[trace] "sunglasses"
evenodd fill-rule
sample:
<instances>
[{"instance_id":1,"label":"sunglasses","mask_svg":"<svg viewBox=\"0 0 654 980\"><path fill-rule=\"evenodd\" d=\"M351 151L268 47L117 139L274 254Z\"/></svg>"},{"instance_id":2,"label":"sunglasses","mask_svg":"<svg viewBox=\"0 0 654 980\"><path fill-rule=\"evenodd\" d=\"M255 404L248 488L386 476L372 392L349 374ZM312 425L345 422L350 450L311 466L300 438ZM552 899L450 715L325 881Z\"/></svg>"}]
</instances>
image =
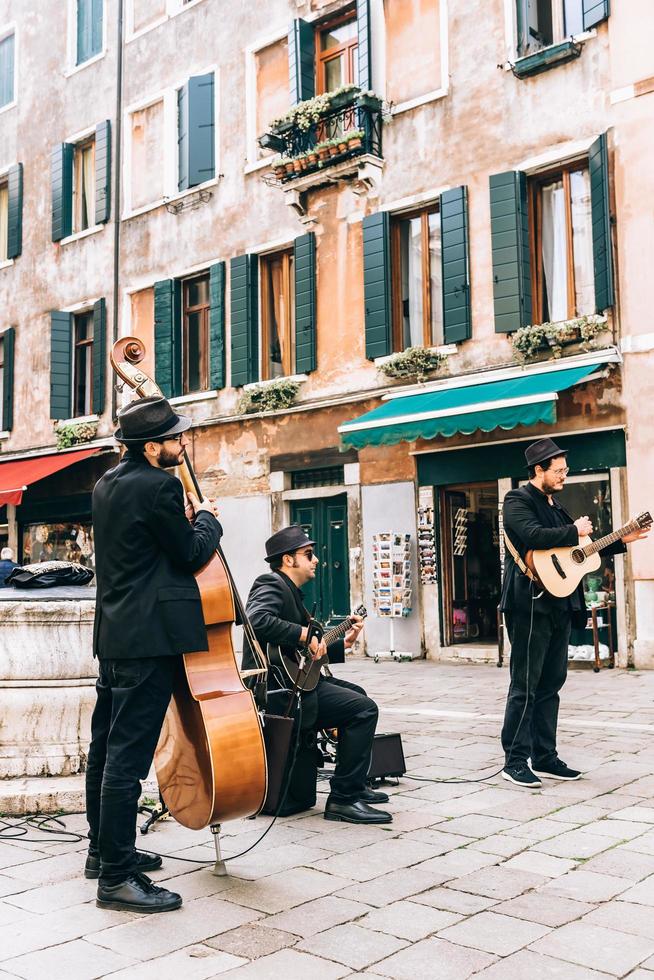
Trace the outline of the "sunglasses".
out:
<instances>
[{"instance_id":1,"label":"sunglasses","mask_svg":"<svg viewBox=\"0 0 654 980\"><path fill-rule=\"evenodd\" d=\"M315 553L313 547L303 551L298 551L294 553L301 556L302 556L310 560L314 559Z\"/></svg>"}]
</instances>

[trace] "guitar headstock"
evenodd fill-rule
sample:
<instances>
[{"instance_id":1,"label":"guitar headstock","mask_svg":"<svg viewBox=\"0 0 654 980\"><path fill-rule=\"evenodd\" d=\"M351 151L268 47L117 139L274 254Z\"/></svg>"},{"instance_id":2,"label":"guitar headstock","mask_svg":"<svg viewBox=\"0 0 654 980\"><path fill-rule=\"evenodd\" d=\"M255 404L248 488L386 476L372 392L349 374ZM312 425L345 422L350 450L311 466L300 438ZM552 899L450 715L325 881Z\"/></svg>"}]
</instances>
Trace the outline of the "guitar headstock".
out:
<instances>
[{"instance_id":1,"label":"guitar headstock","mask_svg":"<svg viewBox=\"0 0 654 980\"><path fill-rule=\"evenodd\" d=\"M365 606L361 604L353 611L352 615L360 616L360 617L365 619L367 616L367 610Z\"/></svg>"},{"instance_id":2,"label":"guitar headstock","mask_svg":"<svg viewBox=\"0 0 654 980\"><path fill-rule=\"evenodd\" d=\"M643 512L636 517L634 523L638 525L639 528L644 529L650 528L653 523L652 515L648 512Z\"/></svg>"}]
</instances>

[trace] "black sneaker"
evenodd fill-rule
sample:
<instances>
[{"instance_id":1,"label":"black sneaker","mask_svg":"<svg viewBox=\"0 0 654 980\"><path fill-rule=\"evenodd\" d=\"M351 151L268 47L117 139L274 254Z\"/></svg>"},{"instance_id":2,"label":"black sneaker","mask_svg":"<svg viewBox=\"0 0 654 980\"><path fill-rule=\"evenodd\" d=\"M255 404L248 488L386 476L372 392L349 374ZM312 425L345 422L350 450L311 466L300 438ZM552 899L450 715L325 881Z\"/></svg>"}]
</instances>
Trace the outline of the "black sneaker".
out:
<instances>
[{"instance_id":1,"label":"black sneaker","mask_svg":"<svg viewBox=\"0 0 654 980\"><path fill-rule=\"evenodd\" d=\"M96 907L120 911L129 911L145 913L155 913L173 910L180 908L182 904L181 896L164 888L154 885L150 879L145 874L134 874L125 881L112 885L98 884Z\"/></svg>"},{"instance_id":2,"label":"black sneaker","mask_svg":"<svg viewBox=\"0 0 654 980\"><path fill-rule=\"evenodd\" d=\"M582 773L569 767L558 758L551 762L533 766L533 770L535 774L541 777L565 781L571 781L581 779Z\"/></svg>"},{"instance_id":3,"label":"black sneaker","mask_svg":"<svg viewBox=\"0 0 654 980\"><path fill-rule=\"evenodd\" d=\"M529 789L535 789L539 788L543 785L525 761L524 763L507 764L502 772L502 777L518 786Z\"/></svg>"},{"instance_id":4,"label":"black sneaker","mask_svg":"<svg viewBox=\"0 0 654 980\"><path fill-rule=\"evenodd\" d=\"M137 862L136 871L142 873L157 870L162 867L162 859L160 855L145 851L136 851ZM99 854L93 854L89 852L85 863L84 874L87 879L95 879L99 878L101 865Z\"/></svg>"}]
</instances>

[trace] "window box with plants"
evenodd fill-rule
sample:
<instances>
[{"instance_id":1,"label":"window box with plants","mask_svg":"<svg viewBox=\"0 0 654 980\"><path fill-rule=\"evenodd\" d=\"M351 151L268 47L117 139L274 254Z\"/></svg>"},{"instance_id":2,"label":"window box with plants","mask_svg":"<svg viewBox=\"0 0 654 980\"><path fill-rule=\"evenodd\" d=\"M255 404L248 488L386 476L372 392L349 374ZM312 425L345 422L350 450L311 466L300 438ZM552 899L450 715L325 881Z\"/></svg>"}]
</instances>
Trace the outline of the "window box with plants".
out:
<instances>
[{"instance_id":1,"label":"window box with plants","mask_svg":"<svg viewBox=\"0 0 654 980\"><path fill-rule=\"evenodd\" d=\"M510 337L515 357L523 362L546 356L557 358L561 357L565 347L578 344L584 349L591 349L596 346L598 338L608 330L605 317L596 315L588 315L564 321L527 326L519 329Z\"/></svg>"},{"instance_id":2,"label":"window box with plants","mask_svg":"<svg viewBox=\"0 0 654 980\"><path fill-rule=\"evenodd\" d=\"M420 383L426 381L430 375L438 370L446 360L446 355L439 351L432 348L420 347L410 347L393 355L378 365L378 370L388 378L396 380L414 380Z\"/></svg>"},{"instance_id":3,"label":"window box with plants","mask_svg":"<svg viewBox=\"0 0 654 980\"><path fill-rule=\"evenodd\" d=\"M300 382L289 378L280 378L273 381L250 385L244 389L238 403L237 410L238 414L246 414L272 412L288 408L294 403L300 389Z\"/></svg>"},{"instance_id":4,"label":"window box with plants","mask_svg":"<svg viewBox=\"0 0 654 980\"><path fill-rule=\"evenodd\" d=\"M79 422L55 423L56 444L58 450L66 449L76 445L83 444L92 441L97 434L98 422L94 420L88 420Z\"/></svg>"}]
</instances>

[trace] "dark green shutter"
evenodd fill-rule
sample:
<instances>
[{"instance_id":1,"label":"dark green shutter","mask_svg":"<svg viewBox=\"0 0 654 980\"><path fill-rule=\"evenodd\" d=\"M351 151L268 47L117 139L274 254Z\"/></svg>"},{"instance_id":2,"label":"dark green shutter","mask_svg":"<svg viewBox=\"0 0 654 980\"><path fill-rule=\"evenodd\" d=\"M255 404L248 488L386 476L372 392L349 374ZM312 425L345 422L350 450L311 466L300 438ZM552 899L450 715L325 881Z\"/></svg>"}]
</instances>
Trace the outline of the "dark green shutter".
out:
<instances>
[{"instance_id":1,"label":"dark green shutter","mask_svg":"<svg viewBox=\"0 0 654 980\"><path fill-rule=\"evenodd\" d=\"M314 26L299 18L293 21L289 31L288 46L290 96L290 105L295 105L300 102L315 97L315 81Z\"/></svg>"},{"instance_id":2,"label":"dark green shutter","mask_svg":"<svg viewBox=\"0 0 654 980\"><path fill-rule=\"evenodd\" d=\"M52 151L51 162L52 233L52 241L58 241L70 235L72 230L72 194L73 172L73 144L61 143Z\"/></svg>"},{"instance_id":3,"label":"dark green shutter","mask_svg":"<svg viewBox=\"0 0 654 980\"><path fill-rule=\"evenodd\" d=\"M181 293L179 280L168 279L154 283L154 327L155 349L155 379L163 394L169 398L182 393L181 315Z\"/></svg>"},{"instance_id":4,"label":"dark green shutter","mask_svg":"<svg viewBox=\"0 0 654 980\"><path fill-rule=\"evenodd\" d=\"M192 76L178 92L178 189L182 191L214 178L215 174L214 92L214 75L211 73L203 76Z\"/></svg>"},{"instance_id":5,"label":"dark green shutter","mask_svg":"<svg viewBox=\"0 0 654 980\"><path fill-rule=\"evenodd\" d=\"M230 268L231 303L231 384L235 387L257 381L259 376L258 359L258 257L254 255L241 255L231 259Z\"/></svg>"},{"instance_id":6,"label":"dark green shutter","mask_svg":"<svg viewBox=\"0 0 654 980\"><path fill-rule=\"evenodd\" d=\"M294 242L295 308L295 369L297 373L308 373L316 369L316 275L315 234L310 232L296 238Z\"/></svg>"},{"instance_id":7,"label":"dark green shutter","mask_svg":"<svg viewBox=\"0 0 654 980\"><path fill-rule=\"evenodd\" d=\"M490 176L490 200L493 271L493 286L496 332L510 332L531 323L532 311L531 280L526 180L524 173L511 171Z\"/></svg>"},{"instance_id":8,"label":"dark green shutter","mask_svg":"<svg viewBox=\"0 0 654 980\"><path fill-rule=\"evenodd\" d=\"M11 431L13 424L13 398L14 376L14 361L15 327L8 327L2 336L3 346L3 389L2 412L2 431Z\"/></svg>"},{"instance_id":9,"label":"dark green shutter","mask_svg":"<svg viewBox=\"0 0 654 980\"><path fill-rule=\"evenodd\" d=\"M583 24L585 30L588 30L607 20L610 14L610 0L582 0Z\"/></svg>"},{"instance_id":10,"label":"dark green shutter","mask_svg":"<svg viewBox=\"0 0 654 980\"><path fill-rule=\"evenodd\" d=\"M95 224L105 223L109 220L111 207L111 122L107 120L96 125L95 140Z\"/></svg>"},{"instance_id":11,"label":"dark green shutter","mask_svg":"<svg viewBox=\"0 0 654 980\"><path fill-rule=\"evenodd\" d=\"M358 67L358 84L363 91L370 90L372 86L371 55L370 10L370 0L357 0L356 8L357 14L358 47L357 51Z\"/></svg>"},{"instance_id":12,"label":"dark green shutter","mask_svg":"<svg viewBox=\"0 0 654 980\"><path fill-rule=\"evenodd\" d=\"M51 311L51 361L50 400L50 418L55 419L66 419L71 417L72 357L72 315L66 312L56 311Z\"/></svg>"},{"instance_id":13,"label":"dark green shutter","mask_svg":"<svg viewBox=\"0 0 654 980\"><path fill-rule=\"evenodd\" d=\"M444 343L456 343L471 338L470 284L469 273L467 187L461 186L444 192L440 197L442 276L443 315Z\"/></svg>"},{"instance_id":14,"label":"dark green shutter","mask_svg":"<svg viewBox=\"0 0 654 980\"><path fill-rule=\"evenodd\" d=\"M18 257L22 250L22 218L23 196L23 166L21 162L10 168L8 172L8 225L7 248L7 258L12 259Z\"/></svg>"},{"instance_id":15,"label":"dark green shutter","mask_svg":"<svg viewBox=\"0 0 654 980\"><path fill-rule=\"evenodd\" d=\"M589 152L589 167L591 192L592 231L596 312L600 313L614 305L614 283L611 238L611 219L610 214L608 154L606 134L602 134L591 146Z\"/></svg>"},{"instance_id":16,"label":"dark green shutter","mask_svg":"<svg viewBox=\"0 0 654 980\"><path fill-rule=\"evenodd\" d=\"M390 220L387 212L380 212L363 218L364 297L365 313L365 334L366 358L371 359L391 354L392 322L391 293L390 232Z\"/></svg>"},{"instance_id":17,"label":"dark green shutter","mask_svg":"<svg viewBox=\"0 0 654 980\"><path fill-rule=\"evenodd\" d=\"M210 364L210 385L212 389L222 389L225 385L225 262L220 262L210 266L210 350L209 354Z\"/></svg>"},{"instance_id":18,"label":"dark green shutter","mask_svg":"<svg viewBox=\"0 0 654 980\"><path fill-rule=\"evenodd\" d=\"M106 349L106 308L105 299L101 298L94 304L93 311L92 377L93 384L92 399L92 411L100 416L104 410L105 402Z\"/></svg>"}]
</instances>

